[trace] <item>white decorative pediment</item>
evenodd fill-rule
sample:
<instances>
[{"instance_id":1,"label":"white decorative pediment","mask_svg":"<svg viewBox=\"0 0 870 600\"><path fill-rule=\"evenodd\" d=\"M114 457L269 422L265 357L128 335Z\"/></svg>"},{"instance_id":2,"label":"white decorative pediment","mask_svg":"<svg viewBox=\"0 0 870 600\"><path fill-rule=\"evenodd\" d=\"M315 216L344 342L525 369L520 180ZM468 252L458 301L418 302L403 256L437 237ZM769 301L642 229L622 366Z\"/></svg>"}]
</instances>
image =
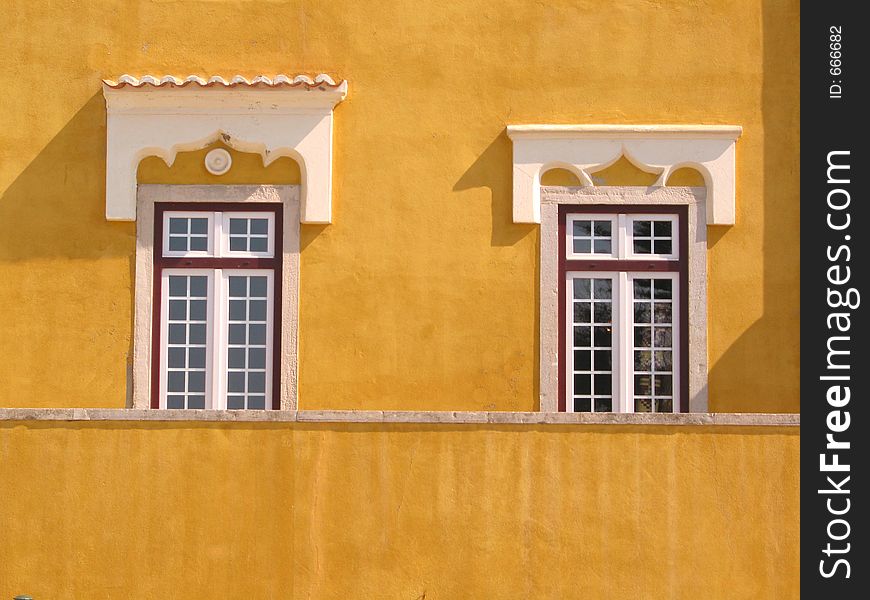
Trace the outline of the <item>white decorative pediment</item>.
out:
<instances>
[{"instance_id":1,"label":"white decorative pediment","mask_svg":"<svg viewBox=\"0 0 870 600\"><path fill-rule=\"evenodd\" d=\"M606 167L624 156L644 170L660 173L654 187L663 186L672 172L683 167L692 167L703 175L707 189L707 223L711 225L734 225L736 212L735 191L735 145L742 132L740 126L694 125L509 125L506 131L513 143L513 221L519 223L541 223L540 181L542 173L553 168L564 168L576 174L583 185L593 186L590 173Z\"/></svg>"},{"instance_id":2,"label":"white decorative pediment","mask_svg":"<svg viewBox=\"0 0 870 600\"><path fill-rule=\"evenodd\" d=\"M304 223L331 223L332 144L333 108L346 97L347 81L335 83L328 75L266 78L262 76L249 80L239 76L232 79L189 77L183 80L171 77L159 79L149 76L137 78L126 75L115 81L103 81L103 92L107 107L106 217L110 220L136 220L137 169L140 161L147 156L159 156L171 167L178 152L201 149L219 140L237 150L262 154L264 167L281 156L289 156L299 163L302 177L300 221Z\"/></svg>"}]
</instances>

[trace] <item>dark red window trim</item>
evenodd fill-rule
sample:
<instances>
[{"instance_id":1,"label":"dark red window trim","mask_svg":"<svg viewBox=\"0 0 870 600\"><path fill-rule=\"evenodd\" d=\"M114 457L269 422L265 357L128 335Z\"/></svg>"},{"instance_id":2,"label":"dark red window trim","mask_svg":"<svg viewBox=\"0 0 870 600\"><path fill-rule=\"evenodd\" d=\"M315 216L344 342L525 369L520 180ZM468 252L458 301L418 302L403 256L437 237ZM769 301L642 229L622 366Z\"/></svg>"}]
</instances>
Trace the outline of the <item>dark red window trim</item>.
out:
<instances>
[{"instance_id":1,"label":"dark red window trim","mask_svg":"<svg viewBox=\"0 0 870 600\"><path fill-rule=\"evenodd\" d=\"M151 408L159 408L160 392L161 322L162 274L164 269L190 268L195 269L268 269L273 271L273 297L272 403L273 410L280 410L281 337L282 275L283 253L283 205L279 203L179 203L155 202L153 264L153 300L151 391ZM270 212L274 214L274 249L273 258L261 258L163 257L163 229L164 213L168 211L201 212Z\"/></svg>"},{"instance_id":2,"label":"dark red window trim","mask_svg":"<svg viewBox=\"0 0 870 600\"><path fill-rule=\"evenodd\" d=\"M558 411L566 412L566 331L566 272L580 270L587 271L678 272L680 284L680 362L679 366L680 412L688 412L689 399L688 374L688 238L688 207L672 205L590 205L560 204L558 215L558 261L559 267L558 290L559 331L558 364ZM676 215L678 219L679 245L679 260L586 260L568 260L566 250L566 227L567 217L572 214L659 214Z\"/></svg>"}]
</instances>

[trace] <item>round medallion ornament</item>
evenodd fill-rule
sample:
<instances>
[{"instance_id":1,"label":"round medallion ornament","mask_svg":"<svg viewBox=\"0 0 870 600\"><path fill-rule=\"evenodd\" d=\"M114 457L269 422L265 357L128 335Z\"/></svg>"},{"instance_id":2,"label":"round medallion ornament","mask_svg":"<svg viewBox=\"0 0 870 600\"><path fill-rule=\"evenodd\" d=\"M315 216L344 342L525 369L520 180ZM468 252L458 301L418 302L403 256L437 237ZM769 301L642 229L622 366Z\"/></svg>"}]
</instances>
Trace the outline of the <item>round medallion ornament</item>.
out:
<instances>
[{"instance_id":1,"label":"round medallion ornament","mask_svg":"<svg viewBox=\"0 0 870 600\"><path fill-rule=\"evenodd\" d=\"M205 155L205 166L209 173L216 175L222 175L230 170L232 163L232 159L230 153L226 150L222 148L218 148L212 150Z\"/></svg>"}]
</instances>

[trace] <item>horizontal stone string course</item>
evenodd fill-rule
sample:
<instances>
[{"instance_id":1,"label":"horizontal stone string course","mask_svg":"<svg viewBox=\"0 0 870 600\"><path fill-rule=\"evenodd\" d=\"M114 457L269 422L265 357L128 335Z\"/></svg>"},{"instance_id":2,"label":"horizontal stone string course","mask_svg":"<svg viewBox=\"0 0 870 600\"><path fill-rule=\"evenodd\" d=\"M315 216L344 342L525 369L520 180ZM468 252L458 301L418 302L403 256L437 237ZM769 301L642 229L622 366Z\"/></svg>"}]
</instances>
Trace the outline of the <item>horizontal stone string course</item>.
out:
<instances>
[{"instance_id":1,"label":"horizontal stone string course","mask_svg":"<svg viewBox=\"0 0 870 600\"><path fill-rule=\"evenodd\" d=\"M0 408L0 421L126 421L219 422L314 422L337 423L414 423L483 424L622 425L715 426L777 426L800 427L800 414L736 413L698 413L656 414L521 412L487 411L483 412L421 411L336 411L331 410L267 411L160 410L144 409L52 408Z\"/></svg>"}]
</instances>

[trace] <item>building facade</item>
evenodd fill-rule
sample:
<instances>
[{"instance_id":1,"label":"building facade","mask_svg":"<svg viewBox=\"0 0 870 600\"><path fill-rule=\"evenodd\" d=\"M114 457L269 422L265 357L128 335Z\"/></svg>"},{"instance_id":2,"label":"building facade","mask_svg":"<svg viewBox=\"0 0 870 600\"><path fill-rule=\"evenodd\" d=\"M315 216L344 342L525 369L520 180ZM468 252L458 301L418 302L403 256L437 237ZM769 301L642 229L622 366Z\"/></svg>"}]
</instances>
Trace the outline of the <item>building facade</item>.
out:
<instances>
[{"instance_id":1,"label":"building facade","mask_svg":"<svg viewBox=\"0 0 870 600\"><path fill-rule=\"evenodd\" d=\"M247 1L36 2L4 2L0 155L0 575L0 594L55 598L105 597L274 598L789 598L798 596L799 454L799 8L797 2L467 2L447 4Z\"/></svg>"}]
</instances>

